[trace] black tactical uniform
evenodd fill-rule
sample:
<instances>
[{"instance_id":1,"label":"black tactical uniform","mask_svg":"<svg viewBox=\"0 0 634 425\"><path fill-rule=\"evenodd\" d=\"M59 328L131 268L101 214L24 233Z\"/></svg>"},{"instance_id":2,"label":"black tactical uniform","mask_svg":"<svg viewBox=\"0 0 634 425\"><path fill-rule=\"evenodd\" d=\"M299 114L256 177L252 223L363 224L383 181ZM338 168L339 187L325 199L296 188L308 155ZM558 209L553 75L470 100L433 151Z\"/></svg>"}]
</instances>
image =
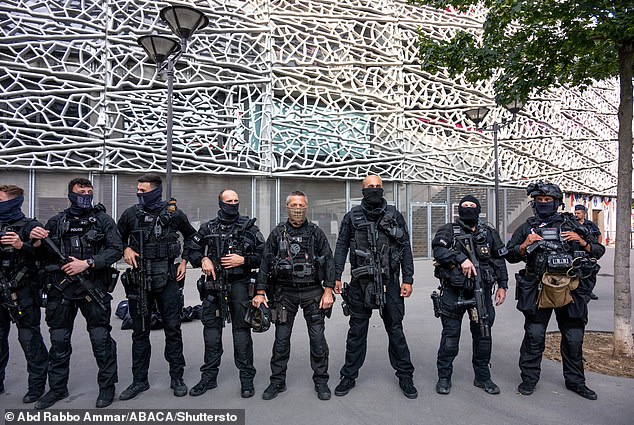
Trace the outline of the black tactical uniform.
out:
<instances>
[{"instance_id":1,"label":"black tactical uniform","mask_svg":"<svg viewBox=\"0 0 634 425\"><path fill-rule=\"evenodd\" d=\"M331 312L318 308L325 287L334 288L334 264L331 249L323 230L306 219L299 228L292 226L289 221L278 224L272 231L265 244L258 276L257 290L265 290L273 302L272 319L275 324L275 340L270 364L272 373L270 379L271 384L277 386L278 390L273 396L286 389L285 385L287 366L290 356L291 334L296 314L301 306L308 329L310 348L310 359L316 391L321 392L320 388L324 388L329 378L328 369L329 350L325 337L325 316ZM326 395L323 399L331 397L329 388ZM263 397L267 397L267 390Z\"/></svg>"},{"instance_id":2,"label":"black tactical uniform","mask_svg":"<svg viewBox=\"0 0 634 425\"><path fill-rule=\"evenodd\" d=\"M88 293L86 286L77 279L70 279L59 269L60 260L50 253L45 284L47 296L46 319L49 329L51 343L48 372L51 397L45 396L36 404L36 408L46 408L56 401L68 395L68 384L71 349L71 336L78 309L87 321L87 327L98 368L97 380L100 388L100 398L103 391L110 391L109 400L114 393L114 384L118 381L117 370L116 344L110 334L111 302L112 298L106 291L111 284L112 273L110 266L122 257L122 243L114 221L106 212L102 204L96 206L75 211L73 206L49 219L45 227L49 232L49 237L65 256L88 261L91 266L81 275L88 285L94 285L95 291L92 295Z\"/></svg>"},{"instance_id":3,"label":"black tactical uniform","mask_svg":"<svg viewBox=\"0 0 634 425\"><path fill-rule=\"evenodd\" d=\"M598 239L601 234L600 228L593 222L591 220L585 219L582 224L586 227L588 233L594 236ZM597 279L597 275L600 268L597 264L596 270L588 277L588 285L590 289L590 299L599 299L593 292L593 290L596 285Z\"/></svg>"},{"instance_id":4,"label":"black tactical uniform","mask_svg":"<svg viewBox=\"0 0 634 425\"><path fill-rule=\"evenodd\" d=\"M216 381L223 351L222 340L222 331L225 321L231 322L234 348L234 361L239 373L243 397L253 396L253 381L256 371L253 365L253 344L250 327L244 318L254 292L255 276L253 271L259 267L264 243L264 238L255 224L255 220L245 216L224 217L220 211L217 217L202 225L198 233L202 241L201 248L190 253L190 262L195 267L200 267L203 257L208 257L214 264L217 280L213 282L211 276L207 279L203 277L199 282L198 289L201 297L203 310L202 314L203 332L205 346L204 363L201 367L201 382L190 391L190 395L199 395L216 386ZM243 266L224 269L220 266L220 258L229 254L236 254L245 258ZM227 313L225 309L226 302L229 312L229 317L224 317ZM223 301L224 296L229 296Z\"/></svg>"},{"instance_id":5,"label":"black tactical uniform","mask_svg":"<svg viewBox=\"0 0 634 425\"><path fill-rule=\"evenodd\" d=\"M440 316L442 324L442 334L437 359L438 378L450 380L453 372L453 361L458 354L462 320L467 308L461 304L466 300L472 300L474 296L473 287L465 287L466 281L459 267L466 260L471 258L471 254L465 251L465 244L456 242L456 237L467 235L472 238L478 262L480 266L480 274L487 316L486 321L489 327L493 325L495 314L492 298L492 289L495 284L504 289L508 289L508 275L505 261L502 256L505 252L505 247L496 230L484 224L477 224L475 230L459 218L453 223L446 224L438 230L432 242L434 257L437 264L435 275L441 280L440 307ZM472 362L476 382L484 385L491 377L489 367L491 356L492 341L490 334L483 337L479 323L470 319L470 329L473 341ZM487 392L496 393L500 391L498 387L492 384Z\"/></svg>"},{"instance_id":6,"label":"black tactical uniform","mask_svg":"<svg viewBox=\"0 0 634 425\"><path fill-rule=\"evenodd\" d=\"M46 382L48 363L48 354L40 330L40 321L41 317L39 287L37 276L37 265L35 261L35 251L29 239L30 231L37 226L42 226L39 222L24 217L22 213L18 210L20 218L0 221L0 232L15 232L23 242L23 247L19 250L9 245L2 245L0 252L0 277L3 288L0 297L0 390L4 391L5 370L9 359L9 345L8 341L11 321L15 321L18 332L18 339L24 352L27 364L28 380L28 391L22 400L26 403L35 402L44 393Z\"/></svg>"},{"instance_id":7,"label":"black tactical uniform","mask_svg":"<svg viewBox=\"0 0 634 425\"><path fill-rule=\"evenodd\" d=\"M352 277L349 287L346 301L350 310L349 329L347 337L345 363L340 371L342 381L335 391L335 395L344 395L352 388L365 359L367 348L367 337L370 317L376 305L371 305L376 294L368 295L372 289L374 280L371 261L372 253L369 231L373 227L376 231L376 249L380 256L383 283L386 287L385 302L382 317L389 340L388 351L390 361L402 386L407 383L407 398L415 398L417 394L412 382L414 367L410 359L410 353L402 326L405 310L404 300L400 292L399 274L402 270L403 283L413 283L414 266L408 231L403 215L381 197L379 207L370 208L363 205L354 207L344 217L341 223L335 253L336 280L340 281L349 251Z\"/></svg>"},{"instance_id":8,"label":"black tactical uniform","mask_svg":"<svg viewBox=\"0 0 634 425\"><path fill-rule=\"evenodd\" d=\"M118 226L125 248L129 247L141 255L137 259L137 263L143 262L147 276L150 280L150 290L147 295L148 305L152 306L156 302L161 316L165 338L164 356L169 363L169 373L172 381L170 387L185 387L183 396L188 391L182 381L185 364L181 327L181 316L183 305L181 286L182 282L177 282L175 260L182 255L178 232L184 236L185 250L182 254L183 259L188 259L188 249L191 239L196 233L185 213L164 201L157 203L152 210L138 204L126 209L118 221ZM149 307L145 320L146 325L144 330L137 300L139 289L128 283L125 288L129 304L129 311L133 321L132 344L132 361L133 383L119 396L124 401L149 388L148 373L151 355L150 326L152 309ZM143 252L139 247L142 238Z\"/></svg>"},{"instance_id":9,"label":"black tactical uniform","mask_svg":"<svg viewBox=\"0 0 634 425\"><path fill-rule=\"evenodd\" d=\"M521 371L522 382L518 388L519 392L525 395L531 395L540 377L542 355L545 347L545 334L550 318L554 310L562 338L561 349L564 377L567 388L589 399L596 399L596 394L585 386L585 380L582 355L582 347L584 331L587 320L587 304L590 292L587 276L593 272L593 263L604 254L606 248L568 213L557 213L555 208L552 212L540 213L541 203L534 202L535 216L530 218L516 230L507 245L508 251L507 260L512 263L526 261L526 267L516 275L516 291L517 307L525 316L524 337L520 350L519 364ZM558 308L538 308L539 288L543 286L541 282L545 273L556 276L569 275L580 277L579 286L571 292L573 302ZM539 182L528 187L528 194L533 197L544 196L554 197L557 209L564 195L556 185ZM523 254L519 250L529 234L539 234L545 239L529 245ZM582 242L564 242L561 233L567 231L575 232L582 237Z\"/></svg>"}]
</instances>

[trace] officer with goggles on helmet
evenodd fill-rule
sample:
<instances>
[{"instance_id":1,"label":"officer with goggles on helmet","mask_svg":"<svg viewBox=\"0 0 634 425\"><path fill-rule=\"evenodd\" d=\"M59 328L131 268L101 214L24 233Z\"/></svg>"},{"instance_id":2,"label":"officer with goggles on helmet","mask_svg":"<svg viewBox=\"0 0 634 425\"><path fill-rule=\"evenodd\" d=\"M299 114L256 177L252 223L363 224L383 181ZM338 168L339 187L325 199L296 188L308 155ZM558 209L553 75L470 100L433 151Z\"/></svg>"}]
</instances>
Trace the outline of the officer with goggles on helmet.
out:
<instances>
[{"instance_id":1,"label":"officer with goggles on helmet","mask_svg":"<svg viewBox=\"0 0 634 425\"><path fill-rule=\"evenodd\" d=\"M588 278L595 269L596 261L605 253L605 247L569 213L561 213L557 210L562 206L563 194L557 185L540 181L527 186L527 194L533 199L532 204L534 216L530 218L515 231L507 245L507 260L512 263L525 262L527 266L516 275L516 291L517 307L525 316L525 334L521 345L519 363L522 381L518 387L518 393L528 396L533 393L540 377L542 355L545 348L545 334L551 316L554 311L562 339L561 352L565 384L566 388L589 400L597 400L597 394L586 386L582 355L582 347L585 325L587 321L587 304L590 292Z\"/></svg>"}]
</instances>

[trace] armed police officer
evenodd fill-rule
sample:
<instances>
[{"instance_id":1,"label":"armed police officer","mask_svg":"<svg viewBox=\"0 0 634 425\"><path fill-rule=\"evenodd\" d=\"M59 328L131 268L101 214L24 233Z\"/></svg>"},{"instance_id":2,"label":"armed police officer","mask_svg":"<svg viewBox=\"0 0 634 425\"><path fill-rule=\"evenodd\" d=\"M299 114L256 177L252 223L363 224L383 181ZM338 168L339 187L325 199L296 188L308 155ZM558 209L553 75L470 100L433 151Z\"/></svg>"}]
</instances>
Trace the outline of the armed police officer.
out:
<instances>
[{"instance_id":1,"label":"armed police officer","mask_svg":"<svg viewBox=\"0 0 634 425\"><path fill-rule=\"evenodd\" d=\"M441 340L437 358L438 380L435 391L440 394L449 394L452 384L453 361L458 354L462 320L465 312L469 311L471 333L473 342L472 363L475 376L474 385L491 394L498 394L501 389L492 381L489 368L492 344L490 328L493 324L495 315L492 298L492 291L496 283L495 304L499 305L504 302L508 285L508 274L504 257L506 249L497 231L493 228L480 222L479 218L481 207L479 200L473 196L467 194L459 201L459 216L454 223L448 223L438 230L432 242L432 246L436 265L435 274L440 280L440 295L436 291L433 295L435 314L441 318L442 326Z\"/></svg>"},{"instance_id":2,"label":"armed police officer","mask_svg":"<svg viewBox=\"0 0 634 425\"><path fill-rule=\"evenodd\" d=\"M248 398L254 395L253 381L256 371L253 365L253 344L250 326L244 319L254 293L255 277L254 272L259 266L261 260L264 238L255 223L256 220L239 214L239 197L236 191L225 189L218 196L219 209L217 217L201 226L198 233L202 241L201 248L191 252L190 261L195 268L201 266L204 275L197 283L202 302L203 335L205 346L204 363L201 367L201 380L190 391L190 396L198 396L217 386L217 377L223 351L222 332L225 322L231 323L234 349L234 362L239 371L242 398Z\"/></svg>"},{"instance_id":3,"label":"armed police officer","mask_svg":"<svg viewBox=\"0 0 634 425\"><path fill-rule=\"evenodd\" d=\"M602 241L600 228L593 222L586 217L587 210L585 206L581 204L577 204L574 208L574 215L579 222L587 228L588 232L594 235L597 239L600 244ZM599 267L597 267L597 270L588 278L591 291L589 295L590 299L597 301L598 297L593 291L596 284L596 279Z\"/></svg>"},{"instance_id":4,"label":"armed police officer","mask_svg":"<svg viewBox=\"0 0 634 425\"><path fill-rule=\"evenodd\" d=\"M48 362L48 354L40 330L41 312L35 248L30 239L30 232L36 227L43 227L40 223L33 219L26 218L22 210L24 195L23 189L14 185L0 185L0 348L0 393L4 392L5 371L9 358L9 332L12 321L16 324L19 342L25 355L28 377L28 390L23 398L23 403L32 403L38 400L44 393L46 382Z\"/></svg>"},{"instance_id":5,"label":"armed police officer","mask_svg":"<svg viewBox=\"0 0 634 425\"><path fill-rule=\"evenodd\" d=\"M363 181L363 202L345 215L341 224L335 252L336 293L344 293L343 299L349 310L350 318L346 346L345 363L340 371L341 380L335 391L335 395L344 396L354 387L358 373L364 362L367 349L367 337L369 322L373 309L379 309L389 340L388 351L390 362L396 372L402 392L408 398L416 398L418 394L413 382L414 367L410 359L410 354L402 325L405 310L404 299L411 296L414 270L413 257L404 217L394 206L388 205L383 196L383 187L381 177L369 174ZM341 278L349 250L352 277L349 287L342 287ZM403 283L399 286L399 274L402 270Z\"/></svg>"},{"instance_id":6,"label":"armed police officer","mask_svg":"<svg viewBox=\"0 0 634 425\"><path fill-rule=\"evenodd\" d=\"M259 307L262 302L267 305L267 296L272 299L272 320L275 324L275 339L271 361L271 371L270 384L263 393L262 398L268 400L275 398L279 393L286 390L286 374L290 353L291 333L296 314L301 306L308 329L310 348L310 358L313 375L314 387L320 400L328 400L332 396L328 384L328 362L329 350L325 337L325 317L329 317L334 300L332 292L334 285L334 266L331 249L325 234L316 224L312 223L306 218L308 203L307 195L299 190L288 194L286 201L288 220L277 225L272 231L265 244L258 276L257 293L252 302L255 307Z\"/></svg>"},{"instance_id":7,"label":"armed police officer","mask_svg":"<svg viewBox=\"0 0 634 425\"><path fill-rule=\"evenodd\" d=\"M116 343L111 336L111 295L106 291L113 289L118 277L110 266L122 257L122 244L115 222L106 212L102 204L93 205L93 186L91 181L84 178L75 178L68 183L68 197L71 204L69 208L49 219L44 229L36 228L30 233L32 238L41 239L48 252L48 264L45 268L46 321L50 331L50 343L48 373L50 391L35 403L35 409L47 408L69 395L68 388L72 332L78 309L84 317L98 368L97 380L100 389L95 407L106 407L112 403L118 378L117 369Z\"/></svg>"},{"instance_id":8,"label":"armed police officer","mask_svg":"<svg viewBox=\"0 0 634 425\"><path fill-rule=\"evenodd\" d=\"M117 223L124 245L124 261L133 268L127 270L122 280L129 303L129 310L133 321L132 344L132 364L133 382L120 395L120 400L128 400L149 388L148 375L151 354L150 335L150 324L152 307L156 301L162 321L165 338L164 355L169 364L170 386L176 396L183 396L187 394L187 387L183 380L185 362L181 329L181 315L183 304L181 286L185 278L188 249L196 232L183 212L177 208L174 201L166 202L162 200L162 180L158 174L148 173L138 178L137 193L139 203L125 210ZM179 231L183 236L186 250L182 254L182 261L176 266L175 262L181 255L181 247L178 235Z\"/></svg>"},{"instance_id":9,"label":"armed police officer","mask_svg":"<svg viewBox=\"0 0 634 425\"><path fill-rule=\"evenodd\" d=\"M582 348L585 325L587 321L587 303L590 291L588 277L595 271L596 261L605 253L605 247L568 213L557 213L562 204L563 194L557 185L540 181L529 185L527 189L528 196L532 197L534 216L530 218L515 231L507 245L508 251L506 258L510 263L526 262L526 267L516 275L516 289L517 307L525 316L524 328L525 332L520 351L519 363L522 381L518 387L518 392L524 395L532 394L540 377L542 355L545 347L545 334L550 317L554 311L561 335L561 354L566 388L589 400L597 400L597 394L586 386L582 355Z\"/></svg>"}]
</instances>

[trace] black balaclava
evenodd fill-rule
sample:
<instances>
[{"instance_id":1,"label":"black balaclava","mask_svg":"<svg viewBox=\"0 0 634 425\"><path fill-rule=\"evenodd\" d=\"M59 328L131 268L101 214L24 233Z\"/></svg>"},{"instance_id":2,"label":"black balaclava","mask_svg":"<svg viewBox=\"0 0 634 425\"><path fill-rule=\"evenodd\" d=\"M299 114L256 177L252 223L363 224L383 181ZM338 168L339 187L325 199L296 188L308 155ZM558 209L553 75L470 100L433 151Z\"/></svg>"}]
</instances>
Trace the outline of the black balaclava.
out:
<instances>
[{"instance_id":1,"label":"black balaclava","mask_svg":"<svg viewBox=\"0 0 634 425\"><path fill-rule=\"evenodd\" d=\"M6 223L11 222L17 221L25 216L21 209L24 199L24 195L20 195L15 198L0 202L0 222Z\"/></svg>"},{"instance_id":2,"label":"black balaclava","mask_svg":"<svg viewBox=\"0 0 634 425\"><path fill-rule=\"evenodd\" d=\"M370 210L381 206L383 201L384 189L382 188L363 188L362 191L363 198L362 203Z\"/></svg>"},{"instance_id":3,"label":"black balaclava","mask_svg":"<svg viewBox=\"0 0 634 425\"><path fill-rule=\"evenodd\" d=\"M556 213L559 207L560 202L557 198L552 201L548 202L540 202L534 201L534 210L536 215L541 219L546 219L550 217Z\"/></svg>"},{"instance_id":4,"label":"black balaclava","mask_svg":"<svg viewBox=\"0 0 634 425\"><path fill-rule=\"evenodd\" d=\"M384 212L385 208L387 205L387 201L383 198L384 190L383 188L363 188L362 190L363 198L361 204L361 206L365 213L368 218L373 221L378 219Z\"/></svg>"},{"instance_id":5,"label":"black balaclava","mask_svg":"<svg viewBox=\"0 0 634 425\"><path fill-rule=\"evenodd\" d=\"M219 206L218 217L222 222L227 223L231 223L235 221L239 216L239 203L232 204L226 203L220 200L219 201Z\"/></svg>"},{"instance_id":6,"label":"black balaclava","mask_svg":"<svg viewBox=\"0 0 634 425\"><path fill-rule=\"evenodd\" d=\"M473 226L477 225L481 211L481 207L480 203L478 199L471 195L466 195L460 200L458 209L460 220L469 226ZM472 202L476 204L476 207L464 207L461 205L465 202Z\"/></svg>"},{"instance_id":7,"label":"black balaclava","mask_svg":"<svg viewBox=\"0 0 634 425\"><path fill-rule=\"evenodd\" d=\"M162 200L162 185L159 184L156 188L148 192L142 193L137 193L137 197L139 201L139 204L143 206L147 210L151 211L156 209L161 206Z\"/></svg>"},{"instance_id":8,"label":"black balaclava","mask_svg":"<svg viewBox=\"0 0 634 425\"><path fill-rule=\"evenodd\" d=\"M77 217L81 216L85 214L92 209L93 194L80 194L72 192L68 192L68 198L71 203L69 210L71 214Z\"/></svg>"}]
</instances>

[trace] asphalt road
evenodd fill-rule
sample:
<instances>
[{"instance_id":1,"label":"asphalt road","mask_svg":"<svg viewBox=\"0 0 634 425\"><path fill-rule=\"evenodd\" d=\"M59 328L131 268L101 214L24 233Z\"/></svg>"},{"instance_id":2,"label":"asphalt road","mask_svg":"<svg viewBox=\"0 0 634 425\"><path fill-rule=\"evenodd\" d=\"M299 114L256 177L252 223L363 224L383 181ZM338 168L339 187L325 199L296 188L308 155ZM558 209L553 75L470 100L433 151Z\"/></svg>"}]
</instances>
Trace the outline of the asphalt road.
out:
<instances>
[{"instance_id":1,"label":"asphalt road","mask_svg":"<svg viewBox=\"0 0 634 425\"><path fill-rule=\"evenodd\" d=\"M109 408L115 409L145 408L150 409L245 409L247 424L285 425L290 424L348 425L361 424L446 424L586 425L631 425L634 421L634 379L611 377L590 372L586 373L587 385L598 393L598 401L588 401L565 389L560 364L547 360L542 361L542 377L534 394L527 397L515 392L520 379L517 365L522 332L523 317L515 308L513 297L514 280L510 282L509 300L498 309L493 332L492 378L502 389L501 395L490 395L472 385L471 348L468 326L465 319L460 353L455 362L452 393L446 396L436 394L434 388L436 380L435 358L440 338L440 321L433 316L430 294L436 285L431 261L418 260L416 264L414 295L406 302L405 331L416 370L414 380L419 392L418 399L410 400L402 395L387 356L387 338L377 313L372 318L366 360L354 389L345 397L334 397L329 401L318 401L312 384L306 328L301 315L295 325L287 382L288 390L271 401L262 401L261 394L269 382L269 362L274 333L254 334L256 376L255 380L256 396L250 399L241 399L237 370L233 363L230 327L225 329L223 362L218 379L218 387L199 397L174 397L170 389L166 362L163 357L163 331L152 331L153 354L149 378L151 388L134 399L124 402L116 400ZM73 349L69 387L70 396L53 407L61 409L93 408L97 396L96 367L82 315L77 319L72 341ZM613 326L613 300L612 277L614 249L608 249L602 263L596 290L600 300L591 302L588 330L611 330ZM10 339L11 353L5 382L6 392L0 396L0 405L4 408L33 408L20 402L26 390L25 361L17 340L17 333L13 328ZM333 315L327 324L327 337L330 348L330 385L333 391L339 380L338 372L344 359L347 322L337 301ZM199 381L203 352L202 326L199 320L182 325L187 365L184 378L189 388ZM119 382L116 396L131 383L131 331L120 330L121 321L113 316L113 335L118 345ZM200 270L188 270L185 305L199 304L194 285ZM124 298L120 285L114 293L116 303ZM511 265L508 270L511 276L519 267ZM48 346L48 332L43 324L43 331ZM557 328L553 317L551 329Z\"/></svg>"}]
</instances>

